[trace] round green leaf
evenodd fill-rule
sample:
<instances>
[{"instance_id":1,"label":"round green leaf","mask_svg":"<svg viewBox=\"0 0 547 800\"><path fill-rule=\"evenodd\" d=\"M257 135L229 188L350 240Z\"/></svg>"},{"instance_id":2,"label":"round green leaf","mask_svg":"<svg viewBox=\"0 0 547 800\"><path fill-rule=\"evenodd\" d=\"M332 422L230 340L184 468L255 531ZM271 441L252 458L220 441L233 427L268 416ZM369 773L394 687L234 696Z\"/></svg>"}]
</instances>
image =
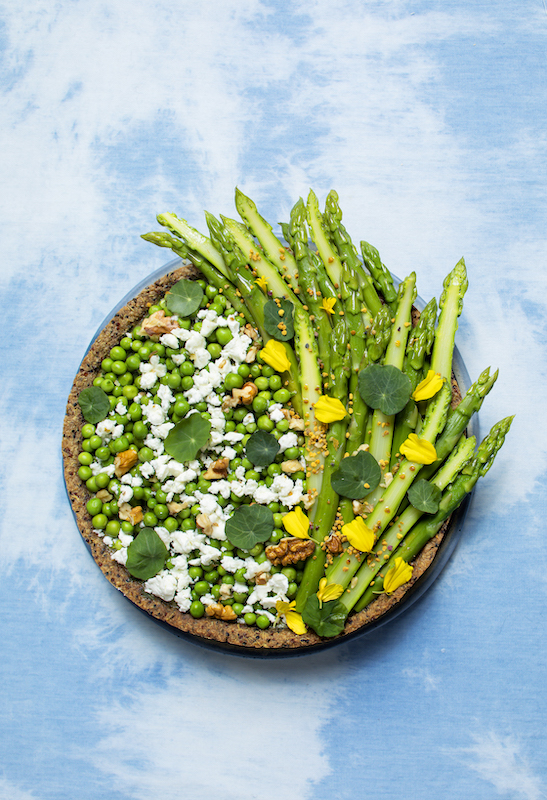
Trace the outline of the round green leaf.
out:
<instances>
[{"instance_id":1,"label":"round green leaf","mask_svg":"<svg viewBox=\"0 0 547 800\"><path fill-rule=\"evenodd\" d=\"M371 364L359 373L358 381L359 391L362 398L368 406L374 409L379 409L388 416L396 414L404 408L412 393L412 385L409 377L396 367L391 365Z\"/></svg>"},{"instance_id":2,"label":"round green leaf","mask_svg":"<svg viewBox=\"0 0 547 800\"><path fill-rule=\"evenodd\" d=\"M410 502L415 509L426 513L433 514L438 511L442 493L440 489L425 479L420 479L412 484L407 494Z\"/></svg>"},{"instance_id":3,"label":"round green leaf","mask_svg":"<svg viewBox=\"0 0 547 800\"><path fill-rule=\"evenodd\" d=\"M250 436L246 446L246 457L256 466L267 466L274 462L276 456L279 451L280 446L276 438L270 433L260 430L258 430Z\"/></svg>"},{"instance_id":4,"label":"round green leaf","mask_svg":"<svg viewBox=\"0 0 547 800\"><path fill-rule=\"evenodd\" d=\"M307 599L302 614L303 621L316 632L319 636L326 637L332 637L337 635L343 631L348 613L348 609L338 600L333 600L322 603L322 607L316 594L314 594Z\"/></svg>"},{"instance_id":5,"label":"round green leaf","mask_svg":"<svg viewBox=\"0 0 547 800\"><path fill-rule=\"evenodd\" d=\"M289 301L284 299L268 300L264 305L264 327L267 333L273 338L279 341L287 341L293 338L294 334L294 324L293 319L294 305ZM282 327L279 327L280 323Z\"/></svg>"},{"instance_id":6,"label":"round green leaf","mask_svg":"<svg viewBox=\"0 0 547 800\"><path fill-rule=\"evenodd\" d=\"M245 550L251 550L256 544L266 542L270 537L274 529L274 523L273 512L265 506L255 504L240 506L226 523L225 530L227 538L235 547Z\"/></svg>"},{"instance_id":7,"label":"round green leaf","mask_svg":"<svg viewBox=\"0 0 547 800\"><path fill-rule=\"evenodd\" d=\"M331 485L337 494L353 499L361 499L377 487L381 479L381 469L375 458L367 451L360 451L355 455L342 459L340 466L331 476Z\"/></svg>"},{"instance_id":8,"label":"round green leaf","mask_svg":"<svg viewBox=\"0 0 547 800\"><path fill-rule=\"evenodd\" d=\"M78 402L85 420L90 423L95 424L105 419L110 410L110 405L108 397L102 388L96 386L92 386L82 390L78 398Z\"/></svg>"},{"instance_id":9,"label":"round green leaf","mask_svg":"<svg viewBox=\"0 0 547 800\"><path fill-rule=\"evenodd\" d=\"M193 314L200 306L203 296L203 291L200 285L196 281L188 279L180 279L165 295L165 299L168 310L172 313L182 317L187 317Z\"/></svg>"},{"instance_id":10,"label":"round green leaf","mask_svg":"<svg viewBox=\"0 0 547 800\"><path fill-rule=\"evenodd\" d=\"M165 451L175 459L182 463L195 459L198 453L207 443L210 434L211 424L209 420L205 419L198 413L194 413L180 421L172 428L164 441Z\"/></svg>"},{"instance_id":11,"label":"round green leaf","mask_svg":"<svg viewBox=\"0 0 547 800\"><path fill-rule=\"evenodd\" d=\"M147 580L157 574L164 568L168 553L168 549L155 531L152 528L146 527L141 529L137 536L129 545L127 549L127 556L126 567L130 574L141 580Z\"/></svg>"}]
</instances>

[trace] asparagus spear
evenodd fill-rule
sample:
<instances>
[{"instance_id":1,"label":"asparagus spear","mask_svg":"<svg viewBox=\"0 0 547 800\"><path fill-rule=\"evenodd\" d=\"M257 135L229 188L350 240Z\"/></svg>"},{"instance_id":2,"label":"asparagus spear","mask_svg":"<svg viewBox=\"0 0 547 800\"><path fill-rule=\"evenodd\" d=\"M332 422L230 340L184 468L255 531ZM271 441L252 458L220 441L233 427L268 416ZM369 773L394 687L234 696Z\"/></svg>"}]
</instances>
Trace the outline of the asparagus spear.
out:
<instances>
[{"instance_id":1,"label":"asparagus spear","mask_svg":"<svg viewBox=\"0 0 547 800\"><path fill-rule=\"evenodd\" d=\"M361 251L364 263L371 273L374 284L392 310L395 311L397 300L397 292L394 287L393 279L390 273L381 261L379 253L377 249L365 241L361 241Z\"/></svg>"},{"instance_id":2,"label":"asparagus spear","mask_svg":"<svg viewBox=\"0 0 547 800\"><path fill-rule=\"evenodd\" d=\"M458 327L458 319L463 309L463 298L468 286L466 269L463 257L445 279L443 285L443 291L439 302L439 306L441 310L438 325L435 336L431 361L431 368L434 372L439 374L449 382L451 378L452 361L455 335Z\"/></svg>"},{"instance_id":3,"label":"asparagus spear","mask_svg":"<svg viewBox=\"0 0 547 800\"><path fill-rule=\"evenodd\" d=\"M447 518L459 507L466 495L471 492L479 478L485 475L490 468L503 443L512 423L513 415L502 420L493 426L490 432L480 445L474 457L450 487L443 494L438 512L432 518L420 520L407 536L401 546L392 552L392 556L383 569L384 576L393 564L396 557L401 557L407 563L411 561L436 534L440 529ZM369 587L355 607L356 611L363 610L383 589L383 577L376 579L374 585Z\"/></svg>"},{"instance_id":4,"label":"asparagus spear","mask_svg":"<svg viewBox=\"0 0 547 800\"><path fill-rule=\"evenodd\" d=\"M232 276L221 255L208 238L192 227L185 220L178 218L174 213L165 213L157 215L157 221L185 242L190 249L198 253L221 272L227 279L231 280Z\"/></svg>"},{"instance_id":5,"label":"asparagus spear","mask_svg":"<svg viewBox=\"0 0 547 800\"><path fill-rule=\"evenodd\" d=\"M284 276L294 291L298 286L298 268L294 256L287 250L273 233L271 225L260 215L254 202L236 187L235 204L239 214L260 243L266 256L277 268L282 276Z\"/></svg>"}]
</instances>

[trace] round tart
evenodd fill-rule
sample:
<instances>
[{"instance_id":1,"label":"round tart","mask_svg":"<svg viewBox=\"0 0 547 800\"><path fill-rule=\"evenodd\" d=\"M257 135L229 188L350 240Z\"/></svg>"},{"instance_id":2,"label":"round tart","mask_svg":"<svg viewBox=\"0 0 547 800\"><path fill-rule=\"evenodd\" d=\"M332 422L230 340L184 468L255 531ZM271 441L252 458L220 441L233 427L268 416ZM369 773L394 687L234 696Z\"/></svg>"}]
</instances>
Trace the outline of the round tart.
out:
<instances>
[{"instance_id":1,"label":"round tart","mask_svg":"<svg viewBox=\"0 0 547 800\"><path fill-rule=\"evenodd\" d=\"M448 559L459 538L467 506L468 498L414 559L411 579L389 594L381 594L361 611L350 613L342 632L335 636L322 637L308 627L305 633L295 633L275 616L275 606L270 611L270 623L266 629L244 623L244 615L229 621L205 614L197 618L187 610L183 611L174 599L166 600L146 590L146 580L134 577L120 561L116 560L111 537L105 535L105 530L96 529L87 504L97 492L90 491L81 476L82 430L86 424L79 401L82 390L92 386L101 373L101 366L113 348L149 314L150 308L158 306L169 290L182 279L201 277L195 267L178 261L166 265L167 273L142 290L114 314L95 338L83 360L69 395L64 425L62 446L66 487L78 527L95 561L107 579L140 609L178 635L203 645L254 656L282 656L314 651L343 642L372 630L396 616L422 594L436 577ZM468 379L456 350L453 365L462 389L467 389ZM457 404L462 397L453 374L453 404ZM225 539L215 544L222 547Z\"/></svg>"}]
</instances>

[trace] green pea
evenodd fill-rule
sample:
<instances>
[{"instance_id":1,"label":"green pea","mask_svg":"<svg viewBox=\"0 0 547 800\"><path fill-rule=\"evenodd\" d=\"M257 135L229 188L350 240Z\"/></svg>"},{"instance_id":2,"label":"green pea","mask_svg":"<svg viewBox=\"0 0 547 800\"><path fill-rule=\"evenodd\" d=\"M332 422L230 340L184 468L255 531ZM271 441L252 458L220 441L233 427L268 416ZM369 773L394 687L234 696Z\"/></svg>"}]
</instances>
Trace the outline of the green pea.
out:
<instances>
[{"instance_id":1,"label":"green pea","mask_svg":"<svg viewBox=\"0 0 547 800\"><path fill-rule=\"evenodd\" d=\"M123 337L120 342L120 346L125 350L127 351L131 349L133 342L131 338L129 337Z\"/></svg>"},{"instance_id":2,"label":"green pea","mask_svg":"<svg viewBox=\"0 0 547 800\"><path fill-rule=\"evenodd\" d=\"M139 420L134 423L133 430L133 434L136 439L140 440L144 440L148 434L148 426L142 421ZM147 458L148 459L140 459L143 460L151 460Z\"/></svg>"},{"instance_id":3,"label":"green pea","mask_svg":"<svg viewBox=\"0 0 547 800\"><path fill-rule=\"evenodd\" d=\"M151 461L154 457L154 452L149 447L145 446L140 448L138 452L138 457L141 462L146 462Z\"/></svg>"},{"instance_id":4,"label":"green pea","mask_svg":"<svg viewBox=\"0 0 547 800\"><path fill-rule=\"evenodd\" d=\"M102 441L101 437L95 434L94 434L88 440L92 450L96 450L98 448L102 446Z\"/></svg>"},{"instance_id":5,"label":"green pea","mask_svg":"<svg viewBox=\"0 0 547 800\"><path fill-rule=\"evenodd\" d=\"M159 356L164 356L165 354L165 349L166 349L164 345L158 342L155 342L152 347L150 352Z\"/></svg>"},{"instance_id":6,"label":"green pea","mask_svg":"<svg viewBox=\"0 0 547 800\"><path fill-rule=\"evenodd\" d=\"M250 550L249 551L249 555L256 559L263 554L264 546L260 543L256 545Z\"/></svg>"},{"instance_id":7,"label":"green pea","mask_svg":"<svg viewBox=\"0 0 547 800\"><path fill-rule=\"evenodd\" d=\"M104 373L107 373L111 371L111 367L114 359L106 357L108 358L103 359L101 363L101 367Z\"/></svg>"},{"instance_id":8,"label":"green pea","mask_svg":"<svg viewBox=\"0 0 547 800\"><path fill-rule=\"evenodd\" d=\"M91 445L90 447L89 439L84 439L82 443L82 450L86 452L91 452L92 450Z\"/></svg>"},{"instance_id":9,"label":"green pea","mask_svg":"<svg viewBox=\"0 0 547 800\"><path fill-rule=\"evenodd\" d=\"M110 457L111 453L109 448L105 446L100 446L95 452L95 454L99 460L104 461L108 460Z\"/></svg>"},{"instance_id":10,"label":"green pea","mask_svg":"<svg viewBox=\"0 0 547 800\"><path fill-rule=\"evenodd\" d=\"M194 374L195 370L194 364L188 360L182 363L179 367L180 374L184 376L191 376Z\"/></svg>"},{"instance_id":11,"label":"green pea","mask_svg":"<svg viewBox=\"0 0 547 800\"><path fill-rule=\"evenodd\" d=\"M178 399L175 403L173 407L175 413L181 417L185 417L190 409L190 405L186 399Z\"/></svg>"},{"instance_id":12,"label":"green pea","mask_svg":"<svg viewBox=\"0 0 547 800\"><path fill-rule=\"evenodd\" d=\"M129 442L126 436L122 435L118 439L114 440L113 445L114 452L117 453L123 452L128 449L130 443Z\"/></svg>"},{"instance_id":13,"label":"green pea","mask_svg":"<svg viewBox=\"0 0 547 800\"><path fill-rule=\"evenodd\" d=\"M178 529L178 522L173 516L169 516L163 520L163 525L171 534Z\"/></svg>"},{"instance_id":14,"label":"green pea","mask_svg":"<svg viewBox=\"0 0 547 800\"><path fill-rule=\"evenodd\" d=\"M181 523L181 530L185 531L192 530L195 528L195 520L191 517L184 519Z\"/></svg>"},{"instance_id":15,"label":"green pea","mask_svg":"<svg viewBox=\"0 0 547 800\"><path fill-rule=\"evenodd\" d=\"M286 534L281 529L277 528L275 528L271 535L270 540L272 543L276 543L280 541L281 539L285 537Z\"/></svg>"},{"instance_id":16,"label":"green pea","mask_svg":"<svg viewBox=\"0 0 547 800\"><path fill-rule=\"evenodd\" d=\"M95 493L100 489L98 488L95 476L90 477L85 483L87 488L90 492Z\"/></svg>"},{"instance_id":17,"label":"green pea","mask_svg":"<svg viewBox=\"0 0 547 800\"><path fill-rule=\"evenodd\" d=\"M216 329L218 343L223 346L227 345L233 338L233 335L227 327L221 327Z\"/></svg>"},{"instance_id":18,"label":"green pea","mask_svg":"<svg viewBox=\"0 0 547 800\"><path fill-rule=\"evenodd\" d=\"M83 425L81 432L84 439L88 439L94 435L95 433L95 427L92 423L87 423Z\"/></svg>"},{"instance_id":19,"label":"green pea","mask_svg":"<svg viewBox=\"0 0 547 800\"><path fill-rule=\"evenodd\" d=\"M93 381L93 386L98 386L98 387L102 388L103 381L102 377L96 377Z\"/></svg>"},{"instance_id":20,"label":"green pea","mask_svg":"<svg viewBox=\"0 0 547 800\"><path fill-rule=\"evenodd\" d=\"M274 429L275 426L273 421L266 415L261 415L257 421L257 425L258 429L263 431L270 432Z\"/></svg>"},{"instance_id":21,"label":"green pea","mask_svg":"<svg viewBox=\"0 0 547 800\"><path fill-rule=\"evenodd\" d=\"M155 527L158 523L158 519L153 512L149 511L143 515L143 521L145 526L150 527Z\"/></svg>"},{"instance_id":22,"label":"green pea","mask_svg":"<svg viewBox=\"0 0 547 800\"><path fill-rule=\"evenodd\" d=\"M86 505L86 508L89 514L93 517L101 513L102 509L102 501L98 498L94 497L89 500Z\"/></svg>"},{"instance_id":23,"label":"green pea","mask_svg":"<svg viewBox=\"0 0 547 800\"><path fill-rule=\"evenodd\" d=\"M257 363L253 363L250 368L250 372L252 377L256 379L256 378L262 374L262 369L261 365Z\"/></svg>"},{"instance_id":24,"label":"green pea","mask_svg":"<svg viewBox=\"0 0 547 800\"><path fill-rule=\"evenodd\" d=\"M253 626L255 625L257 621L257 617L255 613L249 612L244 615L244 621L247 626Z\"/></svg>"},{"instance_id":25,"label":"green pea","mask_svg":"<svg viewBox=\"0 0 547 800\"><path fill-rule=\"evenodd\" d=\"M269 386L269 379L261 376L262 377L257 377L255 380L255 384L259 390L259 391L263 391L268 390Z\"/></svg>"},{"instance_id":26,"label":"green pea","mask_svg":"<svg viewBox=\"0 0 547 800\"><path fill-rule=\"evenodd\" d=\"M94 528L100 530L105 529L108 522L108 518L103 513L99 513L92 517L92 524Z\"/></svg>"},{"instance_id":27,"label":"green pea","mask_svg":"<svg viewBox=\"0 0 547 800\"><path fill-rule=\"evenodd\" d=\"M243 604L236 602L234 602L232 607L234 611L238 617L240 616L243 610L244 606Z\"/></svg>"},{"instance_id":28,"label":"green pea","mask_svg":"<svg viewBox=\"0 0 547 800\"><path fill-rule=\"evenodd\" d=\"M212 342L207 345L207 351L211 354L212 359L216 360L220 357L222 350L222 346L218 343Z\"/></svg>"},{"instance_id":29,"label":"green pea","mask_svg":"<svg viewBox=\"0 0 547 800\"><path fill-rule=\"evenodd\" d=\"M284 433L288 431L290 426L290 422L286 419L282 419L276 423L276 430L282 433Z\"/></svg>"},{"instance_id":30,"label":"green pea","mask_svg":"<svg viewBox=\"0 0 547 800\"><path fill-rule=\"evenodd\" d=\"M239 375L241 376L245 379L249 377L251 373L250 372L250 366L245 363L243 363L239 365L238 370L237 370Z\"/></svg>"},{"instance_id":31,"label":"green pea","mask_svg":"<svg viewBox=\"0 0 547 800\"><path fill-rule=\"evenodd\" d=\"M181 388L185 391L187 391L193 387L194 383L194 381L192 377L188 375L185 375L181 380Z\"/></svg>"},{"instance_id":32,"label":"green pea","mask_svg":"<svg viewBox=\"0 0 547 800\"><path fill-rule=\"evenodd\" d=\"M105 529L105 533L110 536L115 537L117 536L120 530L121 526L120 522L117 520L110 520L107 524Z\"/></svg>"},{"instance_id":33,"label":"green pea","mask_svg":"<svg viewBox=\"0 0 547 800\"><path fill-rule=\"evenodd\" d=\"M297 447L288 447L284 452L283 456L285 460L292 460L299 459L301 455L301 450Z\"/></svg>"},{"instance_id":34,"label":"green pea","mask_svg":"<svg viewBox=\"0 0 547 800\"><path fill-rule=\"evenodd\" d=\"M295 596L297 594L298 588L298 584L295 582L290 582L287 591L287 597L291 598Z\"/></svg>"},{"instance_id":35,"label":"green pea","mask_svg":"<svg viewBox=\"0 0 547 800\"><path fill-rule=\"evenodd\" d=\"M205 611L205 606L198 600L196 600L191 603L189 611L192 617L196 619L200 619L204 615Z\"/></svg>"},{"instance_id":36,"label":"green pea","mask_svg":"<svg viewBox=\"0 0 547 800\"><path fill-rule=\"evenodd\" d=\"M130 384L123 387L123 397L126 397L128 399L134 399L137 395L139 390L134 384Z\"/></svg>"},{"instance_id":37,"label":"green pea","mask_svg":"<svg viewBox=\"0 0 547 800\"><path fill-rule=\"evenodd\" d=\"M248 597L247 593L241 592L234 592L232 596L235 603L239 603L244 604L247 602L247 597Z\"/></svg>"},{"instance_id":38,"label":"green pea","mask_svg":"<svg viewBox=\"0 0 547 800\"><path fill-rule=\"evenodd\" d=\"M151 355L152 347L153 343L147 342L140 346L137 352L139 356L142 360L147 361Z\"/></svg>"},{"instance_id":39,"label":"green pea","mask_svg":"<svg viewBox=\"0 0 547 800\"><path fill-rule=\"evenodd\" d=\"M209 583L205 580L199 580L193 587L198 596L201 596L209 592L210 588Z\"/></svg>"},{"instance_id":40,"label":"green pea","mask_svg":"<svg viewBox=\"0 0 547 800\"><path fill-rule=\"evenodd\" d=\"M96 483L99 489L106 488L110 482L110 479L107 473L98 473L95 477Z\"/></svg>"},{"instance_id":41,"label":"green pea","mask_svg":"<svg viewBox=\"0 0 547 800\"><path fill-rule=\"evenodd\" d=\"M219 579L219 575L218 570L214 569L208 572L205 572L204 577L204 578L208 583L212 585L216 583Z\"/></svg>"},{"instance_id":42,"label":"green pea","mask_svg":"<svg viewBox=\"0 0 547 800\"><path fill-rule=\"evenodd\" d=\"M220 596L220 587L219 585L215 585L211 587L210 592L212 596L215 600L219 600Z\"/></svg>"},{"instance_id":43,"label":"green pea","mask_svg":"<svg viewBox=\"0 0 547 800\"><path fill-rule=\"evenodd\" d=\"M266 411L268 407L268 399L262 396L258 395L252 400L252 407L254 412L260 415Z\"/></svg>"},{"instance_id":44,"label":"green pea","mask_svg":"<svg viewBox=\"0 0 547 800\"><path fill-rule=\"evenodd\" d=\"M110 351L110 358L113 362L120 360L124 361L126 359L127 355L126 351L123 347L119 346L114 346ZM107 371L109 370L104 370Z\"/></svg>"},{"instance_id":45,"label":"green pea","mask_svg":"<svg viewBox=\"0 0 547 800\"><path fill-rule=\"evenodd\" d=\"M163 504L157 503L154 509L155 514L159 520L165 520L169 516L169 512L167 506Z\"/></svg>"},{"instance_id":46,"label":"green pea","mask_svg":"<svg viewBox=\"0 0 547 800\"><path fill-rule=\"evenodd\" d=\"M93 459L92 455L88 452L83 451L79 453L78 458L80 464L85 466L89 466L93 461Z\"/></svg>"},{"instance_id":47,"label":"green pea","mask_svg":"<svg viewBox=\"0 0 547 800\"><path fill-rule=\"evenodd\" d=\"M133 353L127 357L126 362L127 369L133 372L138 371L141 363L141 359L137 353Z\"/></svg>"},{"instance_id":48,"label":"green pea","mask_svg":"<svg viewBox=\"0 0 547 800\"><path fill-rule=\"evenodd\" d=\"M232 575L226 574L228 575L223 576L223 578L222 582L225 584L233 586L235 583L235 577Z\"/></svg>"},{"instance_id":49,"label":"green pea","mask_svg":"<svg viewBox=\"0 0 547 800\"><path fill-rule=\"evenodd\" d=\"M78 469L77 473L80 479L85 482L93 476L92 471L89 466L83 465Z\"/></svg>"},{"instance_id":50,"label":"green pea","mask_svg":"<svg viewBox=\"0 0 547 800\"><path fill-rule=\"evenodd\" d=\"M198 580L202 578L204 572L202 567L196 566L191 566L188 570L189 577L193 580Z\"/></svg>"},{"instance_id":51,"label":"green pea","mask_svg":"<svg viewBox=\"0 0 547 800\"><path fill-rule=\"evenodd\" d=\"M291 397L291 394L289 390L285 388L281 388L273 394L273 398L274 402L278 403L287 404Z\"/></svg>"},{"instance_id":52,"label":"green pea","mask_svg":"<svg viewBox=\"0 0 547 800\"><path fill-rule=\"evenodd\" d=\"M242 376L236 373L228 373L224 380L224 384L226 391L230 391L235 388L240 388L244 385L244 380Z\"/></svg>"},{"instance_id":53,"label":"green pea","mask_svg":"<svg viewBox=\"0 0 547 800\"><path fill-rule=\"evenodd\" d=\"M261 615L256 618L256 625L261 629L267 629L270 625L270 621L268 617L264 615Z\"/></svg>"}]
</instances>

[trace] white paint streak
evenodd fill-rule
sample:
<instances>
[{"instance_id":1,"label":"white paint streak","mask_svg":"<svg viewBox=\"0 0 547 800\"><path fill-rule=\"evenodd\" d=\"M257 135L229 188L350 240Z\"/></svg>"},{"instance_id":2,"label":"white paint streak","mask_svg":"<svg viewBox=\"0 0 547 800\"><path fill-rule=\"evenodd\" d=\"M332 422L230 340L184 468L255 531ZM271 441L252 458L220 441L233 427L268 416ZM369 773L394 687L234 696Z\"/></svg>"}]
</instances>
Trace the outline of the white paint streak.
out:
<instances>
[{"instance_id":1,"label":"white paint streak","mask_svg":"<svg viewBox=\"0 0 547 800\"><path fill-rule=\"evenodd\" d=\"M534 768L529 762L521 742L510 736L501 736L492 731L481 735L476 734L472 736L473 745L455 752L461 755L462 762L470 769L478 774L480 778L489 783L495 788L499 795L520 800L540 800L547 796L545 783L535 772Z\"/></svg>"}]
</instances>

